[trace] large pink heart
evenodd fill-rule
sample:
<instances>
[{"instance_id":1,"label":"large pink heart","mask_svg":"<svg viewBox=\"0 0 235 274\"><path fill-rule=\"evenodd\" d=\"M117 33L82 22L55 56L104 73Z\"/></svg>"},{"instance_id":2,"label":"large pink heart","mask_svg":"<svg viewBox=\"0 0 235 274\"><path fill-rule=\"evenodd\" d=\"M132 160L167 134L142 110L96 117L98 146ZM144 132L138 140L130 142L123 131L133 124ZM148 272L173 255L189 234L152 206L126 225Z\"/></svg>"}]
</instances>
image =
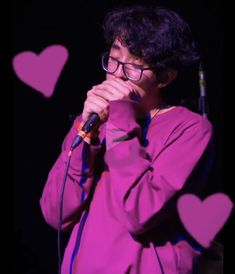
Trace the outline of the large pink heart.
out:
<instances>
[{"instance_id":1,"label":"large pink heart","mask_svg":"<svg viewBox=\"0 0 235 274\"><path fill-rule=\"evenodd\" d=\"M230 215L233 207L233 204L228 196L222 193L217 193L207 197L203 202L196 196L192 194L187 194L183 195L178 199L177 206L179 215L182 222L185 228L191 235L194 239L204 247L209 247L211 243L214 239L216 235L223 226Z\"/></svg>"},{"instance_id":2,"label":"large pink heart","mask_svg":"<svg viewBox=\"0 0 235 274\"><path fill-rule=\"evenodd\" d=\"M63 68L68 58L68 50L64 46L58 45L52 45L43 50L39 55L29 51L22 52L16 55L13 59L13 67L17 76L25 83L41 93L46 97L50 97L53 93L58 79Z\"/></svg>"}]
</instances>

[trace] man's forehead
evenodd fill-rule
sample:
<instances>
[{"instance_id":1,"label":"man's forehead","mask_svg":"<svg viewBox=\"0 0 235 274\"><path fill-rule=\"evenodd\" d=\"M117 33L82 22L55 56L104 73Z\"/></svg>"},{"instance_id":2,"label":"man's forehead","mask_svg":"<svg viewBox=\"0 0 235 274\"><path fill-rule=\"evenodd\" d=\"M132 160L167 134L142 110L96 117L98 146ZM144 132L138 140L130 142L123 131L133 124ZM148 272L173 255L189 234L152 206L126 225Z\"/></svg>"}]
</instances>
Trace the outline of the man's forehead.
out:
<instances>
[{"instance_id":1,"label":"man's forehead","mask_svg":"<svg viewBox=\"0 0 235 274\"><path fill-rule=\"evenodd\" d=\"M136 56L135 56L129 52L128 48L121 43L119 39L116 38L111 47L111 51L112 50L116 51L121 52L126 55L128 55L129 58L135 60L140 61L141 63L141 58L140 58Z\"/></svg>"},{"instance_id":2,"label":"man's forehead","mask_svg":"<svg viewBox=\"0 0 235 274\"><path fill-rule=\"evenodd\" d=\"M119 50L124 49L129 50L121 43L120 38L116 38L113 43L111 47L113 49Z\"/></svg>"}]
</instances>

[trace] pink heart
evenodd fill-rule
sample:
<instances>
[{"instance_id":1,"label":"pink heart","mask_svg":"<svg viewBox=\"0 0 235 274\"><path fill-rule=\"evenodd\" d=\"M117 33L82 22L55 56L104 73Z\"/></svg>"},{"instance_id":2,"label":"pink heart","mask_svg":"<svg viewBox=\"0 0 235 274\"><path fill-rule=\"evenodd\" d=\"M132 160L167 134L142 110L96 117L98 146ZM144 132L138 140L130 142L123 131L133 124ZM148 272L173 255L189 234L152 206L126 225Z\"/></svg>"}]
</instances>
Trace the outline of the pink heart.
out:
<instances>
[{"instance_id":1,"label":"pink heart","mask_svg":"<svg viewBox=\"0 0 235 274\"><path fill-rule=\"evenodd\" d=\"M192 194L187 194L183 195L178 199L177 206L179 215L182 222L185 228L191 235L194 239L204 247L209 247L211 243L214 239L216 235L223 226L230 215L233 207L233 204L228 196L222 193L217 193L207 197L203 202L196 196Z\"/></svg>"},{"instance_id":2,"label":"pink heart","mask_svg":"<svg viewBox=\"0 0 235 274\"><path fill-rule=\"evenodd\" d=\"M32 87L47 97L52 96L58 79L63 68L68 58L68 50L64 47L60 45L52 45L45 49L38 55L30 51L21 52L13 58L13 67L17 76L25 83Z\"/></svg>"}]
</instances>

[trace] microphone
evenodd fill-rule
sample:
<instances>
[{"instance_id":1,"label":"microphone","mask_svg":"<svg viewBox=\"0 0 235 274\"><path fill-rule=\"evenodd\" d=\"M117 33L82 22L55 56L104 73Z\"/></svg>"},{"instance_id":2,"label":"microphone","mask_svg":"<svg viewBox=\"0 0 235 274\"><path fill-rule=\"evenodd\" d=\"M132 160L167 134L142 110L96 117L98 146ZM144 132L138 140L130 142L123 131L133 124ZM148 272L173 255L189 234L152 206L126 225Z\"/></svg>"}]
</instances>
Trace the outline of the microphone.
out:
<instances>
[{"instance_id":1,"label":"microphone","mask_svg":"<svg viewBox=\"0 0 235 274\"><path fill-rule=\"evenodd\" d=\"M95 128L96 125L100 122L100 118L97 113L93 113L89 116L88 120L85 123L82 128L78 133L78 134L75 138L71 147L71 151L79 145L90 131Z\"/></svg>"},{"instance_id":2,"label":"microphone","mask_svg":"<svg viewBox=\"0 0 235 274\"><path fill-rule=\"evenodd\" d=\"M83 126L81 130L82 131L86 133L86 134L90 132L100 121L100 118L97 113L92 113L89 117L88 119Z\"/></svg>"},{"instance_id":3,"label":"microphone","mask_svg":"<svg viewBox=\"0 0 235 274\"><path fill-rule=\"evenodd\" d=\"M199 109L202 114L206 119L208 115L208 104L206 94L206 83L205 74L205 70L203 66L202 61L199 66L199 82L200 90L199 105Z\"/></svg>"}]
</instances>

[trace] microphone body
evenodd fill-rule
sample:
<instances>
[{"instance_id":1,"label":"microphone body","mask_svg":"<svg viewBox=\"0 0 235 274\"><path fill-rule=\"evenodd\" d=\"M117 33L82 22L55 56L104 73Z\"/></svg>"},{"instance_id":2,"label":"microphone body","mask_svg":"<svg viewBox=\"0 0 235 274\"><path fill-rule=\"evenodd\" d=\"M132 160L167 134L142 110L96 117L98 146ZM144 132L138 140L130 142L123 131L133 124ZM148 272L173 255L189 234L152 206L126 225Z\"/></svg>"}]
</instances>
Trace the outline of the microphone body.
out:
<instances>
[{"instance_id":1,"label":"microphone body","mask_svg":"<svg viewBox=\"0 0 235 274\"><path fill-rule=\"evenodd\" d=\"M87 121L85 123L82 128L78 133L78 134L75 138L71 147L71 151L79 145L90 131L94 129L100 121L100 118L97 113L92 113L89 117Z\"/></svg>"},{"instance_id":2,"label":"microphone body","mask_svg":"<svg viewBox=\"0 0 235 274\"><path fill-rule=\"evenodd\" d=\"M82 132L83 130L86 134L88 133L100 122L100 118L97 113L92 113L89 117L88 119L83 126L81 130Z\"/></svg>"},{"instance_id":3,"label":"microphone body","mask_svg":"<svg viewBox=\"0 0 235 274\"><path fill-rule=\"evenodd\" d=\"M202 114L206 119L208 115L208 104L206 94L206 86L205 71L202 63L200 63L199 70L199 82L200 90L199 105L199 109Z\"/></svg>"}]
</instances>

